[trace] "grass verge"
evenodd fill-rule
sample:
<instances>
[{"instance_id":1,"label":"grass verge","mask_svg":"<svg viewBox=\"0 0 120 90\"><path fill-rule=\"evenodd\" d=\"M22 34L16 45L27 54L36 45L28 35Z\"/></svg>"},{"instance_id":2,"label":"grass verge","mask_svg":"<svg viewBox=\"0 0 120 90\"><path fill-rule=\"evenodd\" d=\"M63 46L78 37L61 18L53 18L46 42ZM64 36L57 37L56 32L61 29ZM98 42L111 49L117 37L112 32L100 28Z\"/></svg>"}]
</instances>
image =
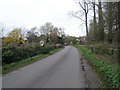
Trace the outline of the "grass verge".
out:
<instances>
[{"instance_id":1,"label":"grass verge","mask_svg":"<svg viewBox=\"0 0 120 90\"><path fill-rule=\"evenodd\" d=\"M16 62L9 64L3 66L2 69L2 74L6 74L13 71L18 69L22 67L30 64L42 59L57 52L63 49L64 48L60 48L52 50L49 54L40 54L26 59Z\"/></svg>"},{"instance_id":2,"label":"grass verge","mask_svg":"<svg viewBox=\"0 0 120 90\"><path fill-rule=\"evenodd\" d=\"M100 79L103 83L103 85L107 88L120 88L120 82L119 71L120 73L118 65L114 64L109 64L100 58L98 58L96 54L91 52L90 50L82 46L74 46L77 48L82 51L86 59L90 64L92 67L97 73Z\"/></svg>"}]
</instances>

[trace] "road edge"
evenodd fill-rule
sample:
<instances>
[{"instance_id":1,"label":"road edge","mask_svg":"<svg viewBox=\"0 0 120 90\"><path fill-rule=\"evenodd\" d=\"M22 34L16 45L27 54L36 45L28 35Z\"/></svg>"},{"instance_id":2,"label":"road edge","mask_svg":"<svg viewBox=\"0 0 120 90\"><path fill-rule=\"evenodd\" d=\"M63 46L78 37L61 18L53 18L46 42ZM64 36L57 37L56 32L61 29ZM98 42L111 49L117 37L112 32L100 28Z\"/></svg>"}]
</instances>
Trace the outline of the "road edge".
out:
<instances>
[{"instance_id":1,"label":"road edge","mask_svg":"<svg viewBox=\"0 0 120 90\"><path fill-rule=\"evenodd\" d=\"M87 84L87 88L102 88L102 84L97 74L92 68L90 64L88 63L83 54L82 51L81 51L78 49L77 49L79 53L80 56L81 54L80 62L81 60L82 69L84 73L84 76L86 80L85 83Z\"/></svg>"}]
</instances>

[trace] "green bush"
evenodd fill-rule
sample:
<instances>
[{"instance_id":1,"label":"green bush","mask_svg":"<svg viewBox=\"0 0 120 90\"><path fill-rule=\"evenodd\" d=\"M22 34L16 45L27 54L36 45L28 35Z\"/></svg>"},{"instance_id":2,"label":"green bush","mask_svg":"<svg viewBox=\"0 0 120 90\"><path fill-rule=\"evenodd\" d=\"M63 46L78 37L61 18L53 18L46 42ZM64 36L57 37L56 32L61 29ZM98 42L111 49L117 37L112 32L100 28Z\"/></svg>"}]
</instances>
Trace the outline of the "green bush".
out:
<instances>
[{"instance_id":1,"label":"green bush","mask_svg":"<svg viewBox=\"0 0 120 90\"><path fill-rule=\"evenodd\" d=\"M15 59L14 58L16 47L13 45L9 45L6 47L2 48L2 60L3 66L5 63L9 63L14 62Z\"/></svg>"},{"instance_id":2,"label":"green bush","mask_svg":"<svg viewBox=\"0 0 120 90\"><path fill-rule=\"evenodd\" d=\"M112 57L116 60L118 59L118 51L116 47L113 47L106 44L96 44L98 45L93 45L93 49L90 48L92 47L88 46L88 48L92 50L92 53L93 52L97 54L104 55L108 55Z\"/></svg>"},{"instance_id":3,"label":"green bush","mask_svg":"<svg viewBox=\"0 0 120 90\"><path fill-rule=\"evenodd\" d=\"M42 47L38 44L32 44L34 45L30 44L26 44L21 46L17 46L10 44L12 45L9 45L5 47L2 48L2 61L3 65L8 64L10 63L19 61L30 57L34 56L38 54L49 54L51 50L52 51L54 49L56 49L62 47L62 45L61 45L57 47L56 48L54 44L47 44Z\"/></svg>"}]
</instances>

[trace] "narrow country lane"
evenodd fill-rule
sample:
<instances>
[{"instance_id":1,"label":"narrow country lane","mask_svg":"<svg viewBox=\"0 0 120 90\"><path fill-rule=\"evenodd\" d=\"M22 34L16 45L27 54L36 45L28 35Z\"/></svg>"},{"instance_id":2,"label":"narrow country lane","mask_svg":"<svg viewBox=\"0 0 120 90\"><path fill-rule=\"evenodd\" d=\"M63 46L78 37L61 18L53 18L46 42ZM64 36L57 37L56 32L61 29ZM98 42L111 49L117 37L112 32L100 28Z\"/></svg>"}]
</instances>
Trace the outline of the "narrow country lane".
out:
<instances>
[{"instance_id":1,"label":"narrow country lane","mask_svg":"<svg viewBox=\"0 0 120 90\"><path fill-rule=\"evenodd\" d=\"M32 64L19 69L15 71L10 73L3 76L3 88L85 88L88 86L85 84L85 80L84 73L82 70L81 61L80 62L81 55L79 55L79 53L76 48L69 46L67 46L62 50L42 60L36 62Z\"/></svg>"}]
</instances>

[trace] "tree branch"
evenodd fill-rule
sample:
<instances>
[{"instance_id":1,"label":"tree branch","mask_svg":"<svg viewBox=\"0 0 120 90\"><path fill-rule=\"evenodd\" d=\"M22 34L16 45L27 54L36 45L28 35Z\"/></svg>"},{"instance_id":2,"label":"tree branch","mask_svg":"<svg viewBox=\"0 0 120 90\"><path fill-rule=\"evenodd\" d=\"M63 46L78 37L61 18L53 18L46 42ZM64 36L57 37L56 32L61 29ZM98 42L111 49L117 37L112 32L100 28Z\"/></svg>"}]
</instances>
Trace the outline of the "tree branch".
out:
<instances>
[{"instance_id":1,"label":"tree branch","mask_svg":"<svg viewBox=\"0 0 120 90\"><path fill-rule=\"evenodd\" d=\"M95 3L96 6L99 7L99 5Z\"/></svg>"},{"instance_id":2,"label":"tree branch","mask_svg":"<svg viewBox=\"0 0 120 90\"><path fill-rule=\"evenodd\" d=\"M82 23L82 24L79 25L81 26L86 23Z\"/></svg>"},{"instance_id":3,"label":"tree branch","mask_svg":"<svg viewBox=\"0 0 120 90\"><path fill-rule=\"evenodd\" d=\"M72 16L73 16L83 21L85 21L83 19L76 15L72 14Z\"/></svg>"},{"instance_id":4,"label":"tree branch","mask_svg":"<svg viewBox=\"0 0 120 90\"><path fill-rule=\"evenodd\" d=\"M88 4L86 3L87 6L86 13L88 13Z\"/></svg>"},{"instance_id":5,"label":"tree branch","mask_svg":"<svg viewBox=\"0 0 120 90\"><path fill-rule=\"evenodd\" d=\"M81 5L80 1L79 4L82 8L85 12L85 8Z\"/></svg>"}]
</instances>

